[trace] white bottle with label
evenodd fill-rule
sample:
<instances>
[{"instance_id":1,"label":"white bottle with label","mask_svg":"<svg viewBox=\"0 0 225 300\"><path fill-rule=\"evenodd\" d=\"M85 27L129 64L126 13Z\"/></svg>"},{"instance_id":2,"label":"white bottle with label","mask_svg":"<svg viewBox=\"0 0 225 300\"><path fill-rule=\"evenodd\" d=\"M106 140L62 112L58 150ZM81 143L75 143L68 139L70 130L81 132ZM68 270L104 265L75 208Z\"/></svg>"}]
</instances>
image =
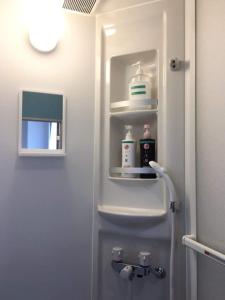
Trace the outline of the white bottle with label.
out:
<instances>
[{"instance_id":1,"label":"white bottle with label","mask_svg":"<svg viewBox=\"0 0 225 300\"><path fill-rule=\"evenodd\" d=\"M134 128L130 125L125 125L125 128L127 131L126 135L124 140L122 140L122 167L124 168L135 167L135 162L136 146L136 142L133 137L132 134L132 128ZM132 178L135 177L135 174L123 173L122 172L121 176L124 177Z\"/></svg>"},{"instance_id":2,"label":"white bottle with label","mask_svg":"<svg viewBox=\"0 0 225 300\"><path fill-rule=\"evenodd\" d=\"M130 66L135 67L137 67L137 71L135 75L131 78L129 85L129 94L130 106L131 108L135 108L142 107L143 105L142 101L137 101L140 100L151 99L152 95L151 94L152 85L151 82L151 78L146 74L145 74L143 70L141 61L138 61L138 62Z\"/></svg>"}]
</instances>

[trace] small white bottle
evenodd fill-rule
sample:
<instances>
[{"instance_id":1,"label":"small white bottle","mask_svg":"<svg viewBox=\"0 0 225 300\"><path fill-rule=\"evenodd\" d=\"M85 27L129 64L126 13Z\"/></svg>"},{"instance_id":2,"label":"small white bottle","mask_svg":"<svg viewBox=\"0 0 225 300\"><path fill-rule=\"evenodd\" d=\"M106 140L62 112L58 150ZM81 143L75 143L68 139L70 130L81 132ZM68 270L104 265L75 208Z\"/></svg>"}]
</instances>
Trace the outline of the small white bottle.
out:
<instances>
[{"instance_id":1,"label":"small white bottle","mask_svg":"<svg viewBox=\"0 0 225 300\"><path fill-rule=\"evenodd\" d=\"M144 73L141 62L139 60L138 62L132 65L132 67L137 67L137 69L136 73L131 79L129 85L129 94L130 106L131 108L135 108L143 105L144 104L140 105L137 100L140 100L151 99L152 95L151 93L152 88L151 79L148 75Z\"/></svg>"},{"instance_id":2,"label":"small white bottle","mask_svg":"<svg viewBox=\"0 0 225 300\"><path fill-rule=\"evenodd\" d=\"M127 131L125 138L125 139L122 140L122 167L124 168L135 167L135 162L136 146L136 142L132 135L132 128L134 128L130 125L125 125L125 128ZM124 177L132 178L135 177L135 174L126 173L122 173L121 176Z\"/></svg>"}]
</instances>

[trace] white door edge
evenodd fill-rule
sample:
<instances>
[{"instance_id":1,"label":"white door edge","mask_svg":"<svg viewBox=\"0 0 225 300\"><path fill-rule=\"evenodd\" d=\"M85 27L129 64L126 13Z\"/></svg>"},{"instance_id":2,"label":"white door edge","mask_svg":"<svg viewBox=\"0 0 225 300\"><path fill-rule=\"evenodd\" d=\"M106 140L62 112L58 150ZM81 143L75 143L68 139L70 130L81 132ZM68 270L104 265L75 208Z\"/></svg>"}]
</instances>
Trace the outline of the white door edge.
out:
<instances>
[{"instance_id":1,"label":"white door edge","mask_svg":"<svg viewBox=\"0 0 225 300\"><path fill-rule=\"evenodd\" d=\"M195 50L196 43L195 39L196 33L196 25L195 12L196 0L185 0L185 60L186 64L185 81L185 193L186 197L185 201L186 219L186 234L191 234L196 236L196 108L195 77ZM196 253L187 249L186 262L186 300L197 300L197 260Z\"/></svg>"}]
</instances>

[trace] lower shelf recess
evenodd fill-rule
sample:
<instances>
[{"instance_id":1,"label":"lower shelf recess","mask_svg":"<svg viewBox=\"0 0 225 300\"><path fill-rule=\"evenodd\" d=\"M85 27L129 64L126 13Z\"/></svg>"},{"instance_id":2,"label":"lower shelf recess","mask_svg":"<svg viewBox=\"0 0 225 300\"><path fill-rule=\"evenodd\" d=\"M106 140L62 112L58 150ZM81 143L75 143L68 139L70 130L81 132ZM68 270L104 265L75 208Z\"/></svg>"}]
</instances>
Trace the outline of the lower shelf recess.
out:
<instances>
[{"instance_id":1,"label":"lower shelf recess","mask_svg":"<svg viewBox=\"0 0 225 300\"><path fill-rule=\"evenodd\" d=\"M120 220L122 219L132 221L145 221L154 219L160 219L166 216L167 212L163 209L151 209L124 207L108 205L98 205L97 207L98 213L104 217L109 217L110 219L114 218L116 221L116 219Z\"/></svg>"}]
</instances>

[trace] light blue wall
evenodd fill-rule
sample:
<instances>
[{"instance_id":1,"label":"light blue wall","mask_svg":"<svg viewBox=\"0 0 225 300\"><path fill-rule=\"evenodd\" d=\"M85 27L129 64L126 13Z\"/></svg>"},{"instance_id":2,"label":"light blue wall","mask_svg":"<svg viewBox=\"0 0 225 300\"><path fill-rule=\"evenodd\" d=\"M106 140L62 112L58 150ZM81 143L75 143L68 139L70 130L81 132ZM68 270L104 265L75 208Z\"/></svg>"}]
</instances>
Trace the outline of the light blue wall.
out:
<instances>
[{"instance_id":1,"label":"light blue wall","mask_svg":"<svg viewBox=\"0 0 225 300\"><path fill-rule=\"evenodd\" d=\"M25 0L2 0L0 4L0 46L1 50L0 61L1 70L0 91L0 138L1 142L0 169L0 300L90 300L92 212L93 126L94 95L94 44L95 20L91 17L78 16L74 14L65 14L65 31L56 50L49 54L40 54L31 48L28 41L24 19L24 6ZM67 142L66 146L67 156L63 158L22 158L17 156L18 116L18 95L19 89L40 89L64 92L67 97Z\"/></svg>"}]
</instances>

